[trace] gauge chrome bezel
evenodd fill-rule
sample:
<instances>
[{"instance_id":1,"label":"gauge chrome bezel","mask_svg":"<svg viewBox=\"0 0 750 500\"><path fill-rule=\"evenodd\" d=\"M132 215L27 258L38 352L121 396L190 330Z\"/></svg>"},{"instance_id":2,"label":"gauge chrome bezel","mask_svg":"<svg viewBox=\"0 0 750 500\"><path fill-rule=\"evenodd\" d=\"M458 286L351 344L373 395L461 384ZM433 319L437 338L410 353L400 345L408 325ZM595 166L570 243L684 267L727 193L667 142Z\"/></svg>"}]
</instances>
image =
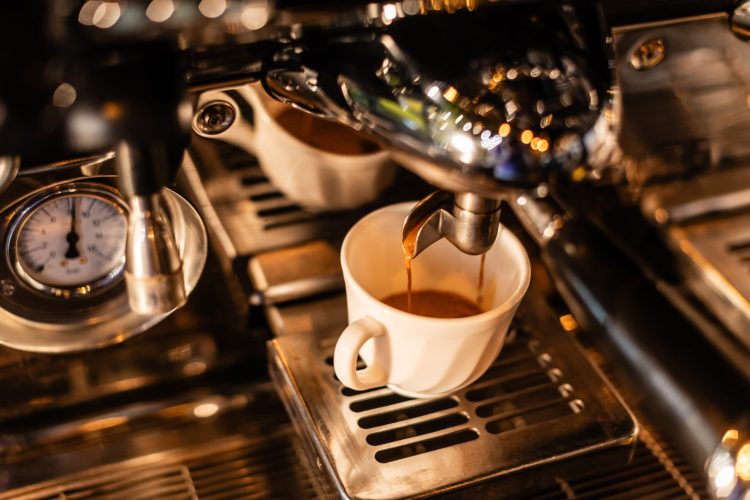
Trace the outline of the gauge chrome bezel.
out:
<instances>
[{"instance_id":1,"label":"gauge chrome bezel","mask_svg":"<svg viewBox=\"0 0 750 500\"><path fill-rule=\"evenodd\" d=\"M114 268L104 276L90 283L83 283L67 287L45 284L30 276L24 267L19 256L19 238L24 226L39 207L52 200L72 196L86 196L100 200L112 206L127 219L129 213L127 205L116 190L106 185L81 182L56 186L36 193L23 202L11 218L6 239L6 253L8 266L19 282L32 290L50 296L65 298L79 298L93 296L110 289L122 281L125 264L125 257L124 253Z\"/></svg>"}]
</instances>

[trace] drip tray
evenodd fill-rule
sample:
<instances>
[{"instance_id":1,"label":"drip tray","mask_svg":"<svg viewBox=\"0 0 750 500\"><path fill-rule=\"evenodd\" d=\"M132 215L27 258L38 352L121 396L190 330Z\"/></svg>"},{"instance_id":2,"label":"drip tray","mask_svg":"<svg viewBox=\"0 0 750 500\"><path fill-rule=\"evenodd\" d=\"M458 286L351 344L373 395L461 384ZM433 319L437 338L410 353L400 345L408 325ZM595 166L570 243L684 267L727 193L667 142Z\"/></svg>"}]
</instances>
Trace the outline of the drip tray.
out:
<instances>
[{"instance_id":1,"label":"drip tray","mask_svg":"<svg viewBox=\"0 0 750 500\"><path fill-rule=\"evenodd\" d=\"M309 462L323 495L331 497L388 499L431 496L455 491L461 497L470 487L472 496L480 492L500 496L515 496L555 485L555 477L568 477L628 463L635 444L637 425L620 398L562 329L557 318L532 289L521 306L501 356L480 380L451 396L428 400L406 398L385 388L358 392L345 387L335 378L332 362L333 346L344 324L323 331L301 330L269 342L270 371L276 387L305 446ZM313 301L302 307L321 308Z\"/></svg>"}]
</instances>

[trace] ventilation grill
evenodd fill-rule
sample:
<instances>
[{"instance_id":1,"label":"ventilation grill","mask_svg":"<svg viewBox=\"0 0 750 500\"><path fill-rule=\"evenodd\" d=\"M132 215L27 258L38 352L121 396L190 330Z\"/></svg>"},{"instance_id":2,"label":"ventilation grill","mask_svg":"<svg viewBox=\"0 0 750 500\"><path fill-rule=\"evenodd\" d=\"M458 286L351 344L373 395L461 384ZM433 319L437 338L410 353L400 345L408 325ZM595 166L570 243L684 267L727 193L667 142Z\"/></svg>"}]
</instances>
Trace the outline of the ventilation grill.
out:
<instances>
[{"instance_id":1,"label":"ventilation grill","mask_svg":"<svg viewBox=\"0 0 750 500\"><path fill-rule=\"evenodd\" d=\"M148 466L120 468L104 471L93 470L40 492L20 493L11 493L0 495L1 499L28 500L66 500L89 499L127 500L134 499L197 499L188 473L185 467L177 465L160 466L152 465Z\"/></svg>"},{"instance_id":2,"label":"ventilation grill","mask_svg":"<svg viewBox=\"0 0 750 500\"><path fill-rule=\"evenodd\" d=\"M185 462L193 482L198 498L203 500L289 498L311 498L315 496L313 485L310 480L299 467L298 459L291 444L290 428L286 431L281 438L245 446L215 454L210 454Z\"/></svg>"},{"instance_id":3,"label":"ventilation grill","mask_svg":"<svg viewBox=\"0 0 750 500\"><path fill-rule=\"evenodd\" d=\"M179 450L159 454L158 463L144 464L141 459L137 465L127 462L99 467L36 487L31 487L0 494L0 500L62 500L85 499L89 500L172 499L230 500L239 499L313 499L317 497L313 484L300 464L293 447L294 434L288 422L282 422L273 432L257 439L238 439L230 445L220 442L209 443L195 450Z\"/></svg>"},{"instance_id":4,"label":"ventilation grill","mask_svg":"<svg viewBox=\"0 0 750 500\"><path fill-rule=\"evenodd\" d=\"M561 500L573 498L582 500L587 499L633 500L652 499L676 499L707 498L707 496L700 496L689 495L643 443L637 446L633 460L627 467L618 467L606 472L593 475L584 475L574 479L556 479L556 486L538 492L527 498L537 500Z\"/></svg>"}]
</instances>

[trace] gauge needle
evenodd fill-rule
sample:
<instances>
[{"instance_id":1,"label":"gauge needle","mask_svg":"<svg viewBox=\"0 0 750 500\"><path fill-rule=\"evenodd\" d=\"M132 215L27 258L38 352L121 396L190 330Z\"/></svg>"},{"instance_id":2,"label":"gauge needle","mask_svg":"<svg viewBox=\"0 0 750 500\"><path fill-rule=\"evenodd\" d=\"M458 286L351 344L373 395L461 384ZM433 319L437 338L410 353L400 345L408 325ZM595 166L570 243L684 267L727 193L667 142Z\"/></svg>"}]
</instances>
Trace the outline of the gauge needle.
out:
<instances>
[{"instance_id":1,"label":"gauge needle","mask_svg":"<svg viewBox=\"0 0 750 500\"><path fill-rule=\"evenodd\" d=\"M65 254L65 258L72 259L80 257L80 254L77 248L77 244L80 238L76 231L76 205L74 199L70 197L71 205L70 213L71 217L71 223L70 230L66 236L66 241L68 242L69 246Z\"/></svg>"}]
</instances>

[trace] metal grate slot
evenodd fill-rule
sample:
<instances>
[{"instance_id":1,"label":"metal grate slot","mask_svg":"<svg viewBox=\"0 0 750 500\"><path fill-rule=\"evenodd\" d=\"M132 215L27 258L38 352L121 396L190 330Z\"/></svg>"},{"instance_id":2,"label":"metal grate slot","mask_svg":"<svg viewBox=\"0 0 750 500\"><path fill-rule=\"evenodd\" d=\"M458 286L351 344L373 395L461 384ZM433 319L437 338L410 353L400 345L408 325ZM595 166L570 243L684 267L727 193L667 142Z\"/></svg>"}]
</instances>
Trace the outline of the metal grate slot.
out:
<instances>
[{"instance_id":1,"label":"metal grate slot","mask_svg":"<svg viewBox=\"0 0 750 500\"><path fill-rule=\"evenodd\" d=\"M731 243L727 245L727 250L732 253L736 253L748 250L750 250L750 241L743 241L741 242Z\"/></svg>"},{"instance_id":2,"label":"metal grate slot","mask_svg":"<svg viewBox=\"0 0 750 500\"><path fill-rule=\"evenodd\" d=\"M626 499L661 498L685 498L685 492L674 479L645 446L641 445L637 448L633 461L627 466L620 469L615 469L606 474L594 476L588 475L565 482L566 486L572 489L575 493L576 498L583 499L587 498Z\"/></svg>"},{"instance_id":3,"label":"metal grate slot","mask_svg":"<svg viewBox=\"0 0 750 500\"><path fill-rule=\"evenodd\" d=\"M519 372L540 371L540 366L529 352L523 353L510 359L506 358L504 351L499 358L500 362L495 362L478 380L474 385L487 381L503 377Z\"/></svg>"},{"instance_id":4,"label":"metal grate slot","mask_svg":"<svg viewBox=\"0 0 750 500\"><path fill-rule=\"evenodd\" d=\"M519 391L530 388L535 388L544 384L549 384L550 381L546 373L540 370L536 370L514 374L501 378L484 382L488 384L467 392L467 400L475 402L480 401L501 396L509 396Z\"/></svg>"},{"instance_id":5,"label":"metal grate slot","mask_svg":"<svg viewBox=\"0 0 750 500\"><path fill-rule=\"evenodd\" d=\"M259 202L269 200L273 200L283 198L283 196L280 192L271 190L271 191L256 193L258 194L251 194L248 198L252 201Z\"/></svg>"},{"instance_id":6,"label":"metal grate slot","mask_svg":"<svg viewBox=\"0 0 750 500\"><path fill-rule=\"evenodd\" d=\"M376 397L353 402L349 406L352 411L357 413L393 405L411 400L413 399L393 393L390 393L383 396Z\"/></svg>"},{"instance_id":7,"label":"metal grate slot","mask_svg":"<svg viewBox=\"0 0 750 500\"><path fill-rule=\"evenodd\" d=\"M547 313L547 300L529 293L518 311L527 328L516 322L497 361L481 379L449 396L432 399L414 399L398 395L386 386L365 392L346 390L335 377L331 355L340 326L317 330L306 325L303 331L291 329L269 342L270 368L276 387L305 441L310 466L322 487L331 487L337 497L394 499L430 496L437 491L450 491L471 486L491 491L490 499L500 494L515 498L530 490L509 478L520 472L543 467L548 478L568 468L564 461L577 460L584 471L599 471L611 467L622 467L630 456L637 428L630 414L583 356L568 334L562 331L558 316ZM309 303L311 317L318 312L317 301ZM288 315L299 323L299 309ZM590 459L585 450L601 451ZM546 486L536 483L535 490Z\"/></svg>"},{"instance_id":8,"label":"metal grate slot","mask_svg":"<svg viewBox=\"0 0 750 500\"><path fill-rule=\"evenodd\" d=\"M368 435L366 439L367 443L374 446L378 446L443 430L458 426L467 423L469 420L465 414L455 413L445 416L429 420L416 424L399 427L385 431L378 432Z\"/></svg>"},{"instance_id":9,"label":"metal grate slot","mask_svg":"<svg viewBox=\"0 0 750 500\"><path fill-rule=\"evenodd\" d=\"M431 400L424 403L406 408L361 418L357 421L360 428L367 429L387 425L407 420L412 419L450 409L455 408L460 404L453 398L446 398Z\"/></svg>"},{"instance_id":10,"label":"metal grate slot","mask_svg":"<svg viewBox=\"0 0 750 500\"><path fill-rule=\"evenodd\" d=\"M257 213L261 217L270 217L280 215L284 215L292 213L298 213L303 212L299 206L291 204L283 204L285 205L274 206L266 208L259 209Z\"/></svg>"},{"instance_id":11,"label":"metal grate slot","mask_svg":"<svg viewBox=\"0 0 750 500\"><path fill-rule=\"evenodd\" d=\"M387 463L454 446L469 442L479 438L479 433L472 429L467 429L415 443L379 451L375 455L375 459L381 463Z\"/></svg>"},{"instance_id":12,"label":"metal grate slot","mask_svg":"<svg viewBox=\"0 0 750 500\"><path fill-rule=\"evenodd\" d=\"M570 406L564 402L548 402L529 408L509 411L503 414L501 418L488 422L485 427L488 432L494 434L498 434L509 431L560 418L575 413Z\"/></svg>"},{"instance_id":13,"label":"metal grate slot","mask_svg":"<svg viewBox=\"0 0 750 500\"><path fill-rule=\"evenodd\" d=\"M554 386L544 385L522 390L504 397L500 400L477 407L476 412L479 417L487 418L515 410L522 410L525 408L532 408L545 403L559 401L561 394Z\"/></svg>"},{"instance_id":14,"label":"metal grate slot","mask_svg":"<svg viewBox=\"0 0 750 500\"><path fill-rule=\"evenodd\" d=\"M376 391L382 389L382 387L374 388L363 390L356 390L346 387L341 387L341 395L348 397L352 397Z\"/></svg>"},{"instance_id":15,"label":"metal grate slot","mask_svg":"<svg viewBox=\"0 0 750 500\"><path fill-rule=\"evenodd\" d=\"M251 173L243 176L240 181L243 186L254 186L259 184L263 184L268 182L267 178L260 173Z\"/></svg>"}]
</instances>

